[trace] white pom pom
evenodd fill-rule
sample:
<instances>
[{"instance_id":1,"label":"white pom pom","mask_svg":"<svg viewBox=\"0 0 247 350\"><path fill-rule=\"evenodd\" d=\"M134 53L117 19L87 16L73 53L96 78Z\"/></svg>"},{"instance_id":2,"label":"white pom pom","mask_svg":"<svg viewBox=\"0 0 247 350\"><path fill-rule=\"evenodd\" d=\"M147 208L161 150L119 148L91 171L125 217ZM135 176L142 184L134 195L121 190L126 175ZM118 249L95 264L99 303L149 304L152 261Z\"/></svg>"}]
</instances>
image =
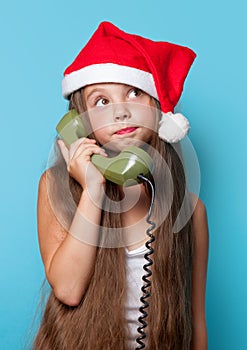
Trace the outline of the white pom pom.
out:
<instances>
[{"instance_id":1,"label":"white pom pom","mask_svg":"<svg viewBox=\"0 0 247 350\"><path fill-rule=\"evenodd\" d=\"M186 117L179 113L172 114L174 113L171 112L167 112L169 113L164 113L162 114L162 118L160 122L160 126L159 131L158 133L160 138L170 143L174 143L180 141L188 132L190 128L189 122Z\"/></svg>"}]
</instances>

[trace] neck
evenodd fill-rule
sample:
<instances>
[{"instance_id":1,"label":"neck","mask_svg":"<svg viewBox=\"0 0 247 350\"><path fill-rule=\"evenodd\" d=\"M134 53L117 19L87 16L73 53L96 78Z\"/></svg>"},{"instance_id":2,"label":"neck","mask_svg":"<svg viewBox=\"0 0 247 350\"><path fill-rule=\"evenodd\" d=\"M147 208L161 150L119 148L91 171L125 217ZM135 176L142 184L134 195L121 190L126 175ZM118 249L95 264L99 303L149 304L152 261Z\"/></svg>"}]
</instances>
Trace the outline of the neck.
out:
<instances>
[{"instance_id":1,"label":"neck","mask_svg":"<svg viewBox=\"0 0 247 350\"><path fill-rule=\"evenodd\" d=\"M150 197L144 185L140 184L141 185L130 186L132 187L121 188L122 193L123 197L122 202L122 211L121 215L122 223L124 228L126 245L130 249L134 249L142 245L147 240L146 231L149 225L146 221L146 216L147 216L150 204Z\"/></svg>"}]
</instances>

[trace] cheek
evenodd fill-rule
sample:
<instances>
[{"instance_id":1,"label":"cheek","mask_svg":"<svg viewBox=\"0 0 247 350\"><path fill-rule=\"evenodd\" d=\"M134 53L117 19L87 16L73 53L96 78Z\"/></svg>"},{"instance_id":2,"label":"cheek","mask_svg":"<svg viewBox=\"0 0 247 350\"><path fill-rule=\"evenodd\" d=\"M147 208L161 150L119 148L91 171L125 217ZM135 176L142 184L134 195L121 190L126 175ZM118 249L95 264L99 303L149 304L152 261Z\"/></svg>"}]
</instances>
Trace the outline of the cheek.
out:
<instances>
[{"instance_id":1,"label":"cheek","mask_svg":"<svg viewBox=\"0 0 247 350\"><path fill-rule=\"evenodd\" d=\"M145 121L147 122L145 123L147 128L148 128L150 132L157 132L159 120L154 117L156 116L151 115L149 119Z\"/></svg>"},{"instance_id":2,"label":"cheek","mask_svg":"<svg viewBox=\"0 0 247 350\"><path fill-rule=\"evenodd\" d=\"M149 115L148 124L149 128L156 132L158 131L160 119L161 119L161 114L160 110L157 105L154 99L155 98L151 98L150 103L150 111Z\"/></svg>"},{"instance_id":3,"label":"cheek","mask_svg":"<svg viewBox=\"0 0 247 350\"><path fill-rule=\"evenodd\" d=\"M109 142L108 137L107 139L107 135L105 131L101 129L96 129L94 132L95 137L100 144L103 145L108 142Z\"/></svg>"},{"instance_id":4,"label":"cheek","mask_svg":"<svg viewBox=\"0 0 247 350\"><path fill-rule=\"evenodd\" d=\"M141 110L137 111L140 112L136 115L137 119L137 122L141 125L150 130L150 132L155 131L155 133L158 129L159 121L160 119L159 114L156 109L145 106Z\"/></svg>"},{"instance_id":5,"label":"cheek","mask_svg":"<svg viewBox=\"0 0 247 350\"><path fill-rule=\"evenodd\" d=\"M112 119L109 117L111 116L109 108L103 107L105 108L95 108L91 110L88 111L88 115L89 119L92 129L95 133L97 131L101 132L102 128L107 128L111 122L112 124Z\"/></svg>"},{"instance_id":6,"label":"cheek","mask_svg":"<svg viewBox=\"0 0 247 350\"><path fill-rule=\"evenodd\" d=\"M142 103L148 106L155 108L157 108L157 106L156 102L154 98L146 94L143 97L143 99Z\"/></svg>"}]
</instances>

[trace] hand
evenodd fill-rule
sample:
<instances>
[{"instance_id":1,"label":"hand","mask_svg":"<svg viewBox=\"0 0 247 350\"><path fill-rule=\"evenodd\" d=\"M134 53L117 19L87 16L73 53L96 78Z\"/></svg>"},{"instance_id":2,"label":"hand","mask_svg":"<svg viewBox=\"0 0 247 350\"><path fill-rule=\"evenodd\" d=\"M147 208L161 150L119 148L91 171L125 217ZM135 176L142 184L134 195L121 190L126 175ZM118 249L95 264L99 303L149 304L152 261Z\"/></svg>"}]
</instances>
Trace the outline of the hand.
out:
<instances>
[{"instance_id":1,"label":"hand","mask_svg":"<svg viewBox=\"0 0 247 350\"><path fill-rule=\"evenodd\" d=\"M103 156L107 156L106 152L96 144L96 140L92 139L85 138L81 138L73 142L68 149L63 141L64 140L57 140L62 154L67 165L67 169L70 175L81 185L84 190L91 188L95 190L95 186L105 184L105 180L103 176L96 168L91 162L91 156L94 154L99 154Z\"/></svg>"}]
</instances>

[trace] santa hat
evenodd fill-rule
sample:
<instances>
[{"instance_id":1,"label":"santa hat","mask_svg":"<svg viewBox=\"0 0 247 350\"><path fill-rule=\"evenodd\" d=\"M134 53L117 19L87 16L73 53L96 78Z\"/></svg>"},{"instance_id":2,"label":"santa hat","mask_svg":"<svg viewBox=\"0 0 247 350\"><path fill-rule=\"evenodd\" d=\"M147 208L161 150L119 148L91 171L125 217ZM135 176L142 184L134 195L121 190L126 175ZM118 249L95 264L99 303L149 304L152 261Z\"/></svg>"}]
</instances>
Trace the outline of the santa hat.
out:
<instances>
[{"instance_id":1,"label":"santa hat","mask_svg":"<svg viewBox=\"0 0 247 350\"><path fill-rule=\"evenodd\" d=\"M64 78L62 82L62 90L64 98L69 98L70 94L78 89L90 84L101 83L121 83L137 87L158 100L160 104L163 114L160 124L159 136L167 142L176 142L182 139L187 133L189 129L189 121L180 113L173 114L174 109L181 95L185 79L196 55L192 50L186 47L166 42L156 42L137 35L127 33L121 30L109 22L102 22L86 45L81 51L70 66L64 71Z\"/></svg>"}]
</instances>

